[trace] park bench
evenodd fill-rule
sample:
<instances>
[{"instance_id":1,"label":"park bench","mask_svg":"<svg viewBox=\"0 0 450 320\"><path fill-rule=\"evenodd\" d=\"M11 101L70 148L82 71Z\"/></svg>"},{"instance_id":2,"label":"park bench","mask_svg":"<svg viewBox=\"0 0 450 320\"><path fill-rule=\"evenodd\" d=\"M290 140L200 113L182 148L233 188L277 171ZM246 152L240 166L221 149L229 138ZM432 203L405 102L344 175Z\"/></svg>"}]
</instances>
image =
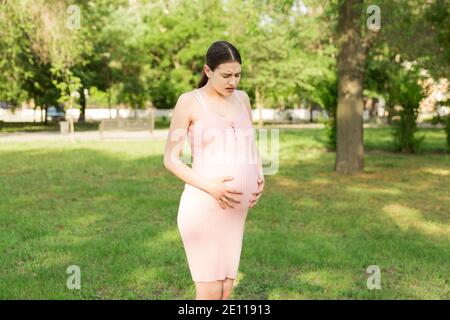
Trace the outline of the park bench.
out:
<instances>
[{"instance_id":1,"label":"park bench","mask_svg":"<svg viewBox=\"0 0 450 320\"><path fill-rule=\"evenodd\" d=\"M99 127L100 135L102 138L105 131L137 131L148 130L152 135L154 128L154 117L145 117L147 118L125 119L105 119L101 120Z\"/></svg>"}]
</instances>

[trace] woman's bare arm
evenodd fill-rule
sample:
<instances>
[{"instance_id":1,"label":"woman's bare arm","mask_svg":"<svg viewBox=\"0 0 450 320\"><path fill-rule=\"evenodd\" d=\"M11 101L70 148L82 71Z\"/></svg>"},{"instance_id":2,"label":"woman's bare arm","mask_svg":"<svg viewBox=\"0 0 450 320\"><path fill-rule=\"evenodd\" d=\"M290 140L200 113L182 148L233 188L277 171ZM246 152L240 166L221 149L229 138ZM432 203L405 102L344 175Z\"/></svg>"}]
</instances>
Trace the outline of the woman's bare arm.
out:
<instances>
[{"instance_id":1,"label":"woman's bare arm","mask_svg":"<svg viewBox=\"0 0 450 320\"><path fill-rule=\"evenodd\" d=\"M194 186L206 191L207 179L201 176L179 159L186 137L188 127L191 121L191 108L193 103L194 103L192 95L188 93L183 93L178 99L172 115L170 127L164 154L164 167L186 183Z\"/></svg>"}]
</instances>

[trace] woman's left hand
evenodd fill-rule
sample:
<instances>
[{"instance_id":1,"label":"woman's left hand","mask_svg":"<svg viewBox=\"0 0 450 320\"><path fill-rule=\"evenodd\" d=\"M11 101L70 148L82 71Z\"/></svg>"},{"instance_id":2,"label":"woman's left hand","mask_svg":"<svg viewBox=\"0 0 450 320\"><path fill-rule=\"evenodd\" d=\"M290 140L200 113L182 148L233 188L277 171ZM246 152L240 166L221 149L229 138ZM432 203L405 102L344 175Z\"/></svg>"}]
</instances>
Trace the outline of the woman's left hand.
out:
<instances>
[{"instance_id":1,"label":"woman's left hand","mask_svg":"<svg viewBox=\"0 0 450 320\"><path fill-rule=\"evenodd\" d=\"M251 196L249 208L252 208L258 201L261 196L262 192L264 188L265 181L264 177L259 176L257 181L258 185L258 189L256 192L252 193L252 198Z\"/></svg>"}]
</instances>

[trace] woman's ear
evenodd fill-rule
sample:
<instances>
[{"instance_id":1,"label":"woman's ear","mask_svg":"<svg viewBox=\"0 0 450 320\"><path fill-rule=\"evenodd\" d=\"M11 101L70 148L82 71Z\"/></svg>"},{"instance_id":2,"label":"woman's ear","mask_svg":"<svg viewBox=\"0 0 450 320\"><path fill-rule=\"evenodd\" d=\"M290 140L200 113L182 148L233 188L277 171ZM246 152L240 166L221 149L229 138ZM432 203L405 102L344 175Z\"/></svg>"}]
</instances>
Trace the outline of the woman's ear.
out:
<instances>
[{"instance_id":1,"label":"woman's ear","mask_svg":"<svg viewBox=\"0 0 450 320\"><path fill-rule=\"evenodd\" d=\"M210 78L211 76L212 71L211 70L208 65L205 64L204 67L204 71L207 77Z\"/></svg>"}]
</instances>

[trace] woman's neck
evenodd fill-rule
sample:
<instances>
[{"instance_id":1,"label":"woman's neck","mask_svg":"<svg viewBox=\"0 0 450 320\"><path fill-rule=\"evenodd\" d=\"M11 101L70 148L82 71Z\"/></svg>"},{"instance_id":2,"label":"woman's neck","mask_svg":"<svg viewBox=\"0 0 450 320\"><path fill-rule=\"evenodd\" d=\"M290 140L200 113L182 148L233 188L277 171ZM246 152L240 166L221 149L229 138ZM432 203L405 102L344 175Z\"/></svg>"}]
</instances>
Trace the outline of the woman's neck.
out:
<instances>
[{"instance_id":1,"label":"woman's neck","mask_svg":"<svg viewBox=\"0 0 450 320\"><path fill-rule=\"evenodd\" d=\"M229 97L225 96L221 94L216 90L208 83L203 87L203 91L205 94L213 100L215 100L219 102L225 102L230 101Z\"/></svg>"}]
</instances>

